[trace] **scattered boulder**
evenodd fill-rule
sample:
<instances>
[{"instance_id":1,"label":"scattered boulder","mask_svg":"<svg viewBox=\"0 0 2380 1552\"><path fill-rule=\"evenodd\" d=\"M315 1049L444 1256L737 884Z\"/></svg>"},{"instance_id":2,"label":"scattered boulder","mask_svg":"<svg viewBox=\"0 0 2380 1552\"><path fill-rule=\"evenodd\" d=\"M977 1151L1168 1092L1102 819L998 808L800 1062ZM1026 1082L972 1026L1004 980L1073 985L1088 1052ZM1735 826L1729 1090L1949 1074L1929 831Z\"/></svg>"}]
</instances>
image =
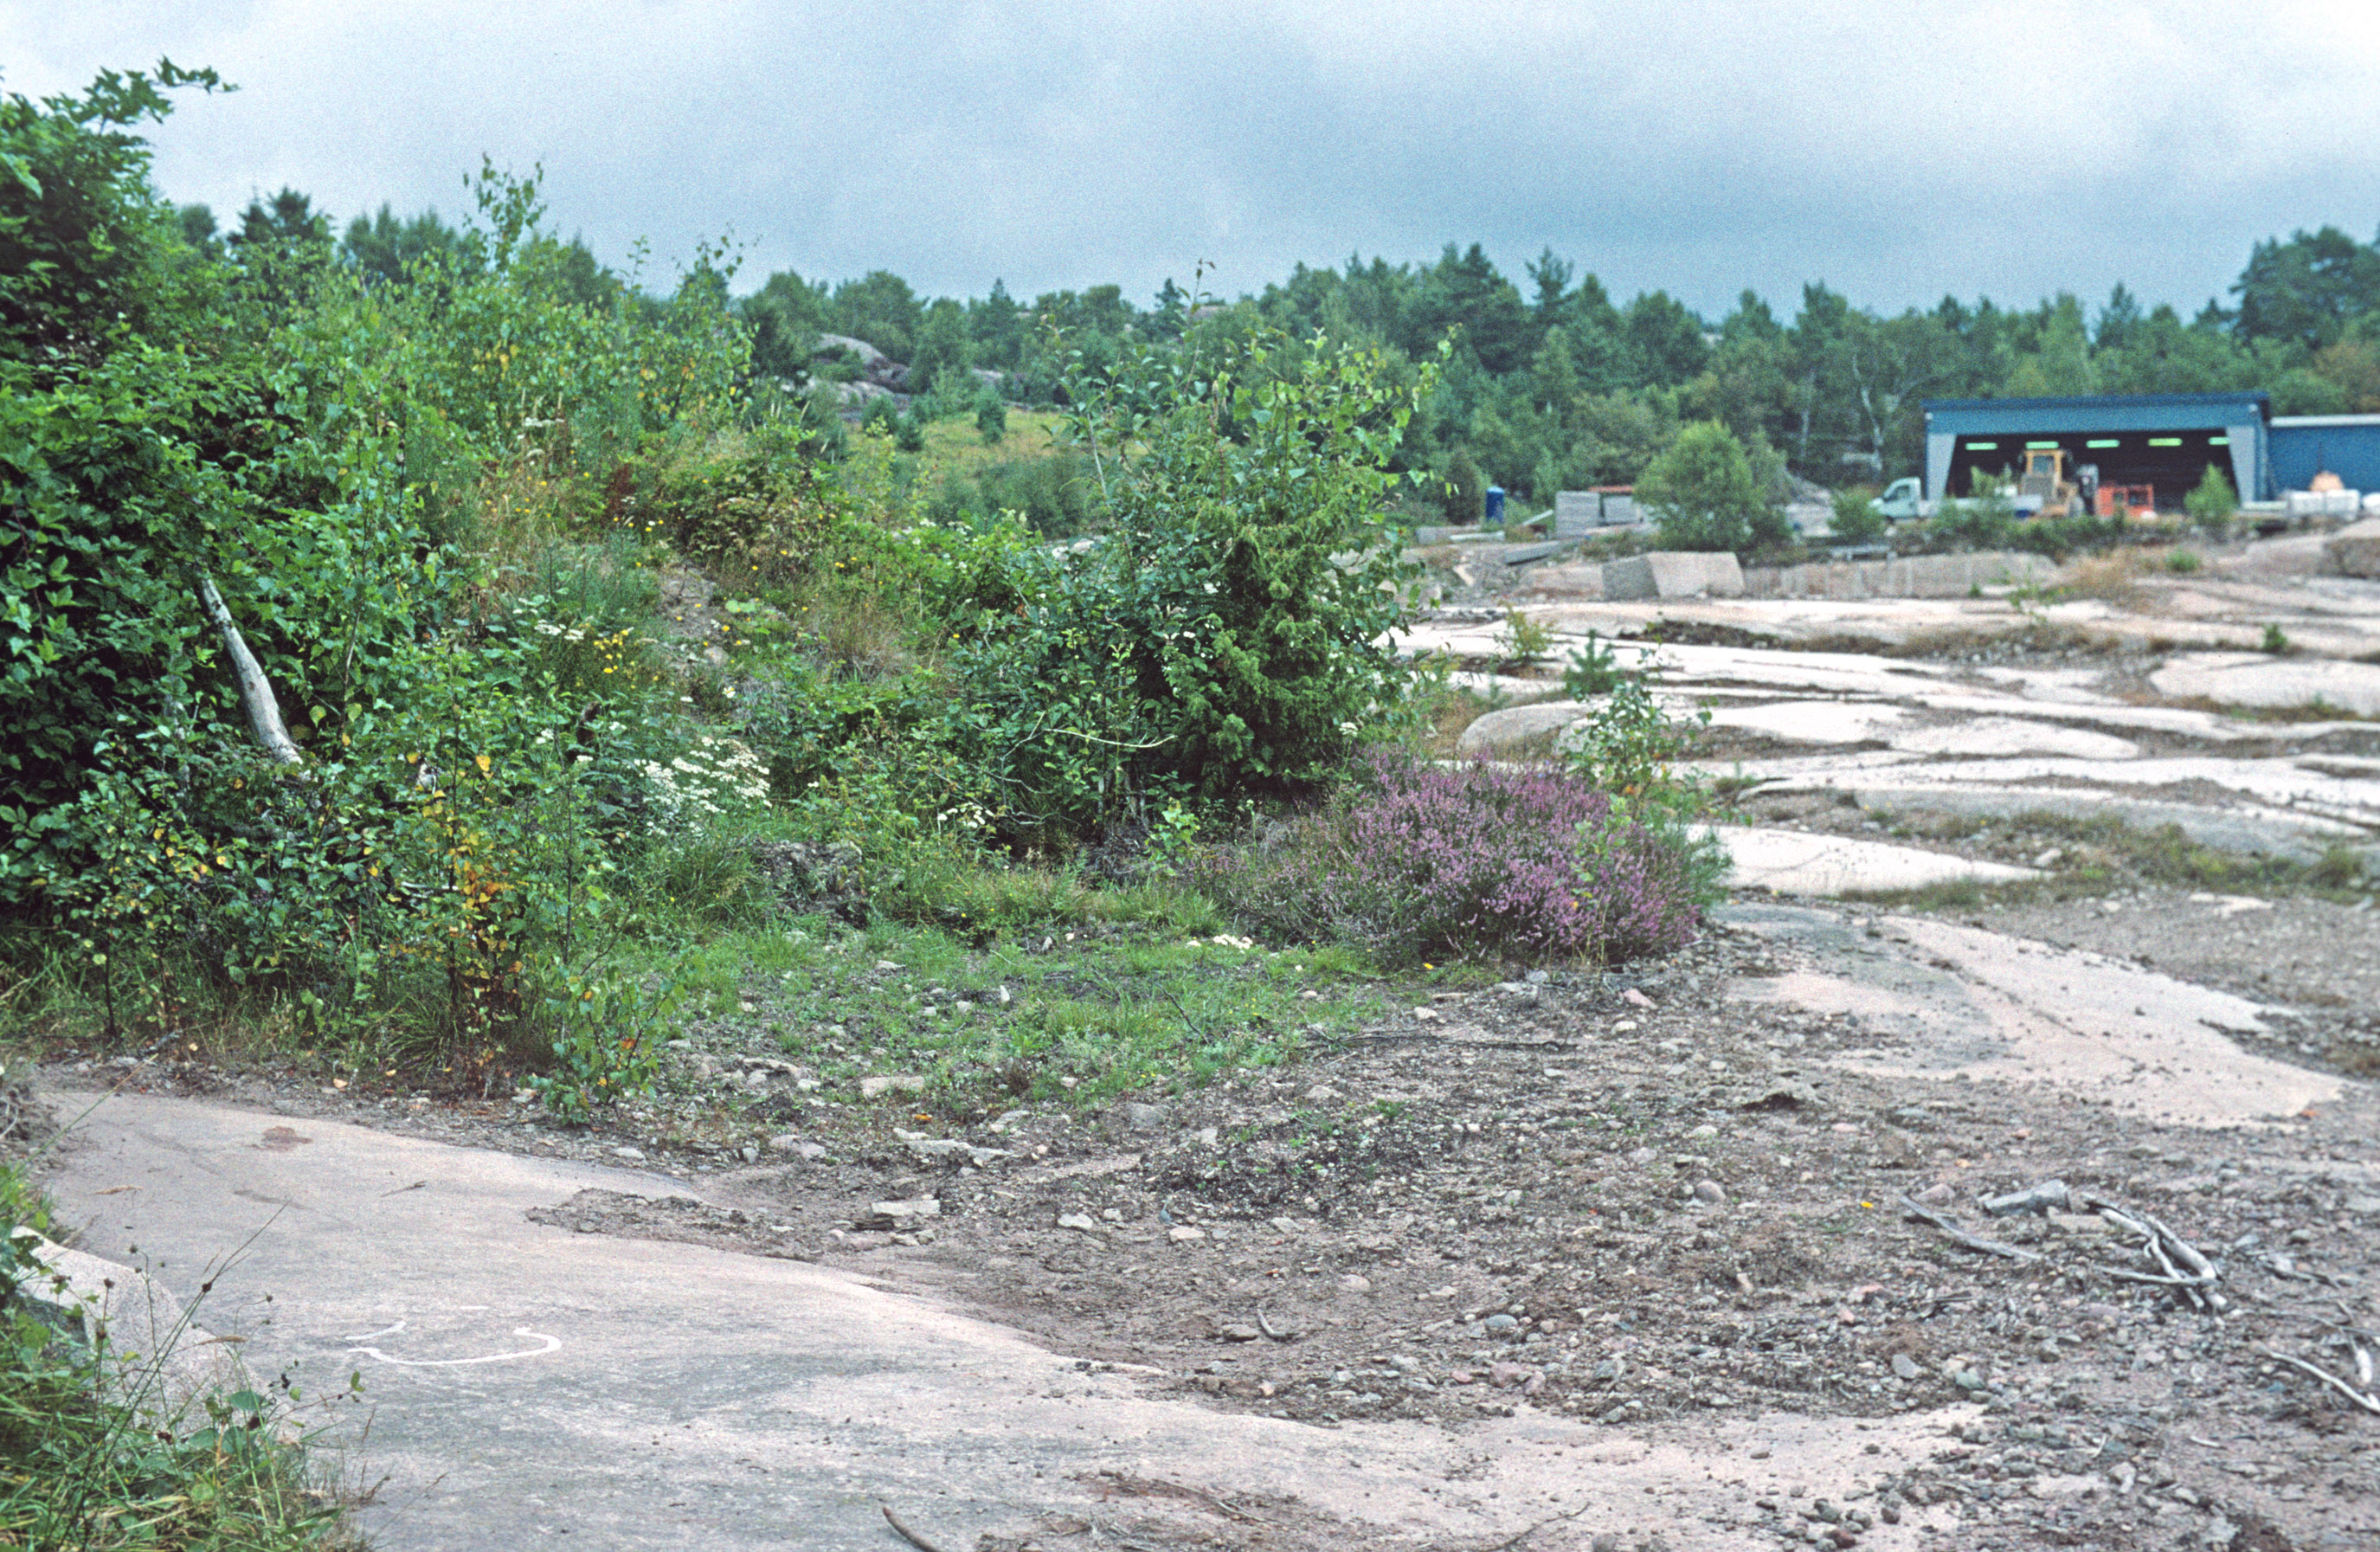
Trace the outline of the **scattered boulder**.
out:
<instances>
[{"instance_id":1,"label":"scattered boulder","mask_svg":"<svg viewBox=\"0 0 2380 1552\"><path fill-rule=\"evenodd\" d=\"M1547 734L1557 734L1588 716L1591 709L1578 700L1559 700L1491 710L1475 719L1457 738L1457 749L1463 754L1494 752Z\"/></svg>"},{"instance_id":2,"label":"scattered boulder","mask_svg":"<svg viewBox=\"0 0 2380 1552\"><path fill-rule=\"evenodd\" d=\"M867 341L851 336L822 333L818 336L815 354L821 357L845 351L854 357L863 371L875 371L892 364L886 354Z\"/></svg>"},{"instance_id":3,"label":"scattered boulder","mask_svg":"<svg viewBox=\"0 0 2380 1552\"><path fill-rule=\"evenodd\" d=\"M941 1217L941 1207L938 1200L931 1196L880 1202L874 1204L870 1212L856 1224L859 1229L875 1231L913 1229L925 1219Z\"/></svg>"},{"instance_id":4,"label":"scattered boulder","mask_svg":"<svg viewBox=\"0 0 2380 1552\"><path fill-rule=\"evenodd\" d=\"M2345 527L2328 538L2322 546L2329 569L2346 576L2362 578L2380 578L2380 517L2368 517Z\"/></svg>"},{"instance_id":5,"label":"scattered boulder","mask_svg":"<svg viewBox=\"0 0 2380 1552\"><path fill-rule=\"evenodd\" d=\"M822 334L818 337L817 354L822 357L846 352L855 359L865 381L890 391L900 391L907 376L907 364L894 360L870 343L850 336Z\"/></svg>"}]
</instances>

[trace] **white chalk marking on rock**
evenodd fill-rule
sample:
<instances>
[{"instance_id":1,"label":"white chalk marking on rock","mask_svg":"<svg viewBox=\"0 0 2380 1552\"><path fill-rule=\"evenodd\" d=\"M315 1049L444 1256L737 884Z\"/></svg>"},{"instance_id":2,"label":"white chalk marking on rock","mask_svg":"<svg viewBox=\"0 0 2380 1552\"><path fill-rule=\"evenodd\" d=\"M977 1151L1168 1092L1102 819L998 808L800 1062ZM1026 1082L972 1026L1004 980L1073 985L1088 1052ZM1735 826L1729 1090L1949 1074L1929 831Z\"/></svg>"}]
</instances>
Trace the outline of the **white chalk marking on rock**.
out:
<instances>
[{"instance_id":1,"label":"white chalk marking on rock","mask_svg":"<svg viewBox=\"0 0 2380 1552\"><path fill-rule=\"evenodd\" d=\"M427 1360L395 1357L377 1347L359 1343L351 1344L346 1351L361 1353L381 1362L399 1366L415 1367L455 1366L512 1361L546 1355L559 1350L563 1344L559 1338L536 1332L526 1327L513 1328L511 1334L544 1343L542 1347L516 1352L479 1355L470 1357ZM384 1335L403 1328L406 1323L401 1320L387 1332L376 1332L371 1335Z\"/></svg>"}]
</instances>

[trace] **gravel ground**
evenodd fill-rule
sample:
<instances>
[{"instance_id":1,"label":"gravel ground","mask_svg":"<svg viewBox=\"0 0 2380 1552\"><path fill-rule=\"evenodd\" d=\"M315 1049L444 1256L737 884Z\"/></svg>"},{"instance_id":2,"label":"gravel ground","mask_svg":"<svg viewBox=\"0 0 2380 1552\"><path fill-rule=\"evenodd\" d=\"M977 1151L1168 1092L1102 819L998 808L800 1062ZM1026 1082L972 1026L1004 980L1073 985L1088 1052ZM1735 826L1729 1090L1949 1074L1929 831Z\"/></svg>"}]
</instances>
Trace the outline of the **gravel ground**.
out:
<instances>
[{"instance_id":1,"label":"gravel ground","mask_svg":"<svg viewBox=\"0 0 2380 1552\"><path fill-rule=\"evenodd\" d=\"M2045 1087L1855 1076L1829 1058L1877 1050L1876 1028L1729 994L1733 984L1811 968L1794 949L1722 928L1692 950L1623 976L1564 974L1436 997L1331 1052L1185 1094L1085 1109L1024 1108L954 1124L900 1097L837 1104L779 1067L762 987L751 1022L691 1029L663 1103L589 1133L551 1128L526 1109L328 1089L312 1075L135 1066L128 1084L234 1094L284 1113L328 1113L480 1146L641 1159L689 1180L682 1197L579 1196L541 1215L564 1226L821 1260L1009 1322L1089 1364L1126 1366L1207 1405L1263 1411L1328 1427L1354 1419L1420 1417L1452 1430L1527 1410L1583 1418L1641 1440L1689 1438L1718 1419L1767 1428L1814 1417L1852 1430L1906 1416L1941 1432L1926 1466L1819 1479L1774 1456L1743 1522L1778 1545L2284 1548L2375 1545L2377 1417L2265 1352L2276 1347L2355 1382L2358 1343L2379 1356L2370 1234L2380 1203L2370 1095L2285 1125L2217 1134L2151 1125ZM2372 1008L2369 914L2310 900L2239 909L2166 896L1962 913L2349 1020ZM2054 1178L2157 1217L2221 1267L2222 1312L2188 1307L2184 1291L2110 1275L2151 1268L2126 1232L2087 1211L1986 1219L1977 1199ZM1975 1253L1901 1210L1904 1193L2034 1259ZM1586 1528L1549 1523L1524 1544L1542 1552L1597 1545ZM1215 1546L1269 1546L1261 1517L1217 1521ZM1038 1546L1089 1546L1090 1530L1052 1523ZM2329 1048L2276 1038L2280 1055L2321 1066Z\"/></svg>"}]
</instances>

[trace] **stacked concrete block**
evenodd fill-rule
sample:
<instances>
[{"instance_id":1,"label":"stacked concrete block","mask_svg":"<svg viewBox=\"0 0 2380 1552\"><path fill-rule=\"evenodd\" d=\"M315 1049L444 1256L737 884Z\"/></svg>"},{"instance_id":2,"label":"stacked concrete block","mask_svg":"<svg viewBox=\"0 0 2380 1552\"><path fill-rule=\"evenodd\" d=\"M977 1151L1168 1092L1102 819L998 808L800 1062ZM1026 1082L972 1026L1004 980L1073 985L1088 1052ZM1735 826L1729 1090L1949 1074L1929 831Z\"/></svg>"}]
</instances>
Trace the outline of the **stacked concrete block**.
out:
<instances>
[{"instance_id":1,"label":"stacked concrete block","mask_svg":"<svg viewBox=\"0 0 2380 1552\"><path fill-rule=\"evenodd\" d=\"M1957 554L1912 556L1880 561L1816 563L1780 568L1756 568L1744 574L1744 593L1755 598L1816 598L1843 600L1880 598L1949 598L1968 596L1979 589L2045 581L2056 573L2054 564L2042 556L2021 552L1986 552Z\"/></svg>"},{"instance_id":2,"label":"stacked concrete block","mask_svg":"<svg viewBox=\"0 0 2380 1552\"><path fill-rule=\"evenodd\" d=\"M1602 572L1603 598L1606 601L1742 597L1745 593L1745 578L1735 555L1726 552L1656 552L1606 563Z\"/></svg>"}]
</instances>

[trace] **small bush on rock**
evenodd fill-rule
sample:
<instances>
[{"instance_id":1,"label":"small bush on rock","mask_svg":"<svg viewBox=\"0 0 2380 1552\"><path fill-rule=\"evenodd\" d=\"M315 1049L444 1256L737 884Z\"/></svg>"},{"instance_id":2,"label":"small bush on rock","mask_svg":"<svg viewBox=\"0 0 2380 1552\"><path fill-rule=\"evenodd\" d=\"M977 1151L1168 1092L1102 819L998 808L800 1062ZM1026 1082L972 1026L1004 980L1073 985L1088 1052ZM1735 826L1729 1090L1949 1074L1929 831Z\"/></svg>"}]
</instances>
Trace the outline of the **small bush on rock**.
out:
<instances>
[{"instance_id":1,"label":"small bush on rock","mask_svg":"<svg viewBox=\"0 0 2380 1552\"><path fill-rule=\"evenodd\" d=\"M1463 958L1532 962L1593 957L1609 963L1674 949L1693 940L1701 920L1695 856L1681 831L1632 819L1600 790L1554 767L1505 770L1483 762L1449 769L1383 756L1332 802L1280 828L1265 842L1232 852L1209 854L1199 869L1200 880L1226 907L1272 935L1296 940L1343 940L1368 947L1390 963Z\"/></svg>"}]
</instances>

